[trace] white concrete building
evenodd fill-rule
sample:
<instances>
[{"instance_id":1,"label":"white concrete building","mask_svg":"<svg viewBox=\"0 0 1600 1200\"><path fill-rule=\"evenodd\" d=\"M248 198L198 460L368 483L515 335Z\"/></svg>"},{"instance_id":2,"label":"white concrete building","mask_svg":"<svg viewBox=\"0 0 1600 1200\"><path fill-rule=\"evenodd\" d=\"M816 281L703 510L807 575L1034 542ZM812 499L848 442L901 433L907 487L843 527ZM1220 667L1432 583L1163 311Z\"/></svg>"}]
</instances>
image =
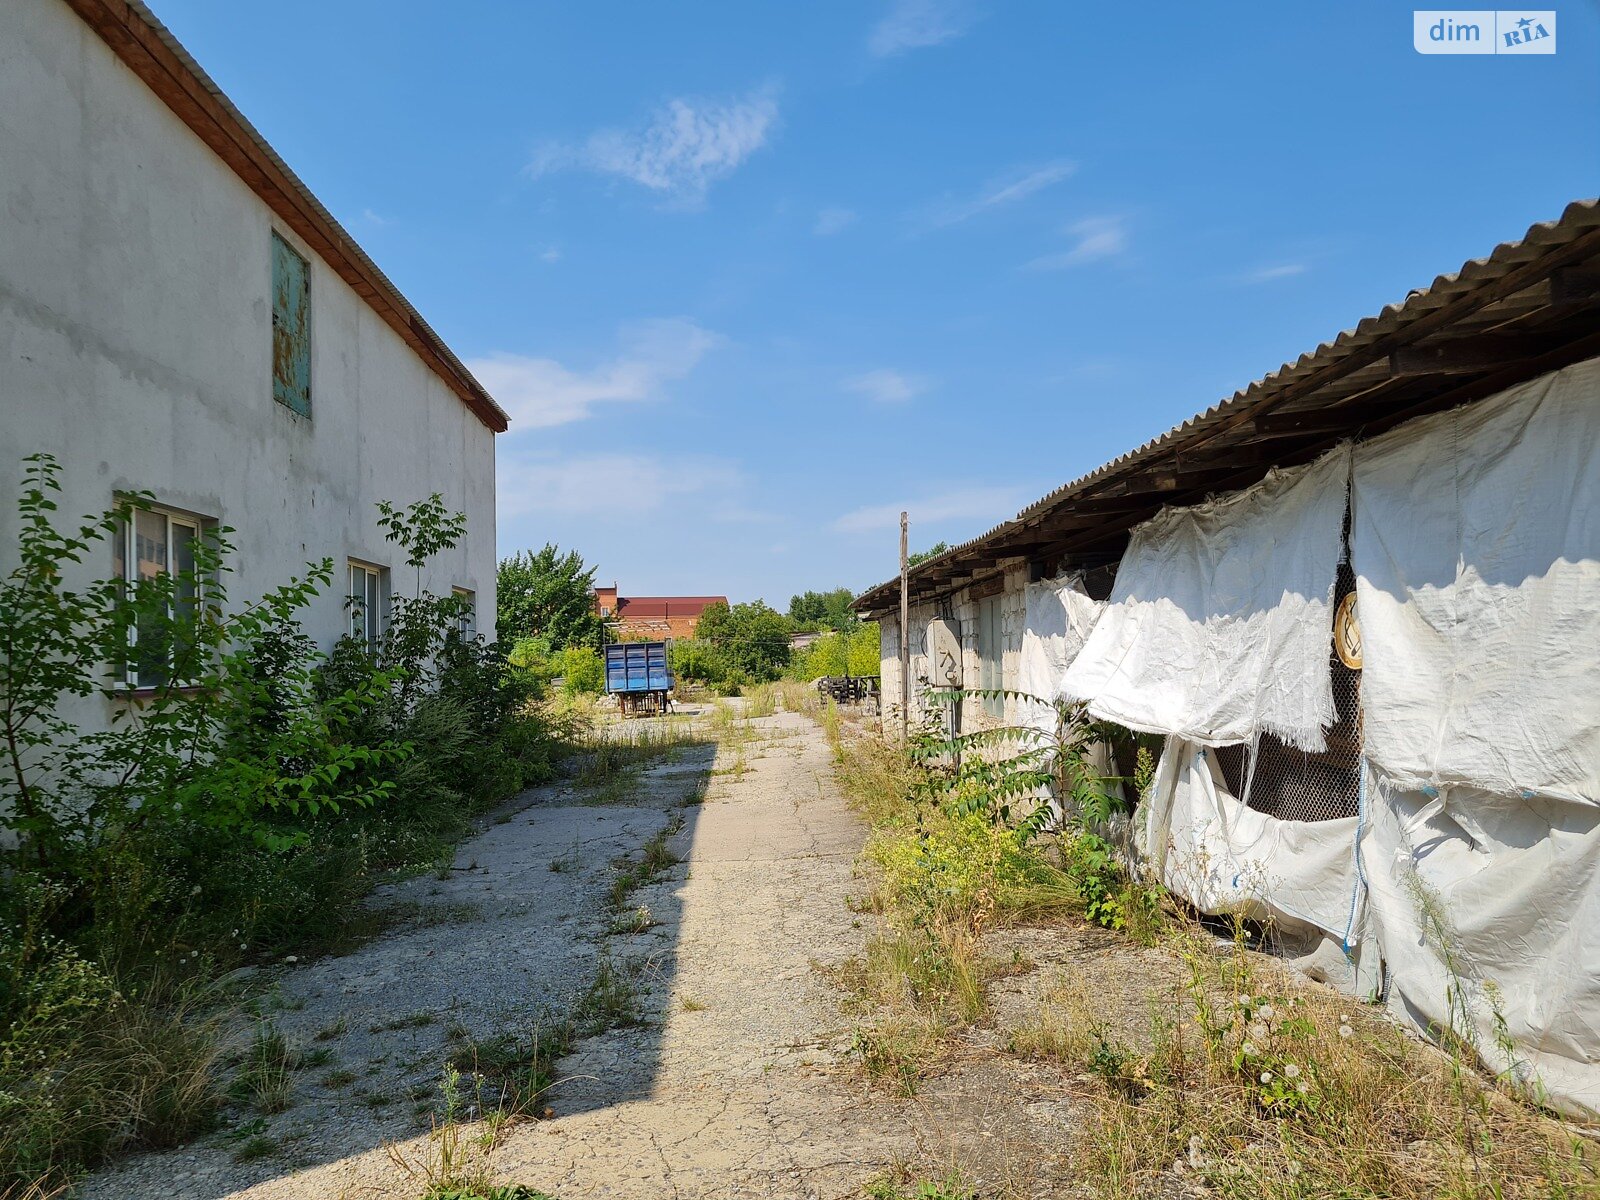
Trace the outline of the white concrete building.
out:
<instances>
[{"instance_id":1,"label":"white concrete building","mask_svg":"<svg viewBox=\"0 0 1600 1200\"><path fill-rule=\"evenodd\" d=\"M228 590L234 602L249 600L327 556L335 561L335 585L306 615L305 628L325 646L363 619L346 594L375 602L367 619L378 622L391 583L410 594L416 577L376 524L378 500L407 504L435 492L467 517L466 537L423 572L423 588L473 594L479 632L493 636L495 567L495 433L506 429L506 415L394 287L139 0L9 0L0 6L0 573L16 562L16 492L25 454L48 451L62 463L63 516L102 511L124 492L151 491L161 507L93 565L101 577L115 570L159 570L181 559L185 541L209 525L232 526L237 550Z\"/></svg>"}]
</instances>

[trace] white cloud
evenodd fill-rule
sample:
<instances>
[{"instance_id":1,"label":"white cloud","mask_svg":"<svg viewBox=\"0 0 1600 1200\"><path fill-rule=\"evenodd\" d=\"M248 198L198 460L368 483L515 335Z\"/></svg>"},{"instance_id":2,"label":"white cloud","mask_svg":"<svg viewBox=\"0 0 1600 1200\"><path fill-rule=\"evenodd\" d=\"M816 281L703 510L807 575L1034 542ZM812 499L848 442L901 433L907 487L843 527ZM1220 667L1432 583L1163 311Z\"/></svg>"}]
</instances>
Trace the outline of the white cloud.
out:
<instances>
[{"instance_id":1,"label":"white cloud","mask_svg":"<svg viewBox=\"0 0 1600 1200\"><path fill-rule=\"evenodd\" d=\"M910 50L934 46L954 39L965 33L972 23L972 17L962 0L894 0L888 13L873 27L868 40L868 51L876 57L891 57Z\"/></svg>"},{"instance_id":2,"label":"white cloud","mask_svg":"<svg viewBox=\"0 0 1600 1200\"><path fill-rule=\"evenodd\" d=\"M623 328L619 355L588 370L574 370L552 359L501 353L467 361L468 368L510 414L514 430L561 425L586 418L597 403L642 402L658 398L665 383L685 377L708 352L723 342L722 336L680 317L640 322Z\"/></svg>"},{"instance_id":3,"label":"white cloud","mask_svg":"<svg viewBox=\"0 0 1600 1200\"><path fill-rule=\"evenodd\" d=\"M1003 486L973 486L955 489L939 494L900 502L862 507L840 516L831 524L835 531L846 533L870 532L898 528L900 512L907 511L913 530L926 523L957 520L978 520L994 526L1015 512L1024 500L1017 489Z\"/></svg>"},{"instance_id":4,"label":"white cloud","mask_svg":"<svg viewBox=\"0 0 1600 1200\"><path fill-rule=\"evenodd\" d=\"M1021 201L1071 176L1076 171L1076 164L1067 160L1056 160L1039 165L1019 169L989 182L978 196L968 201L942 204L922 216L918 222L925 231L948 227L965 221L995 208Z\"/></svg>"},{"instance_id":5,"label":"white cloud","mask_svg":"<svg viewBox=\"0 0 1600 1200\"><path fill-rule=\"evenodd\" d=\"M848 390L878 404L894 404L907 402L928 389L926 381L892 369L880 368L843 380L843 386Z\"/></svg>"},{"instance_id":6,"label":"white cloud","mask_svg":"<svg viewBox=\"0 0 1600 1200\"><path fill-rule=\"evenodd\" d=\"M1293 262L1259 268L1244 275L1241 281L1248 284L1258 284L1299 275L1309 269L1306 263Z\"/></svg>"},{"instance_id":7,"label":"white cloud","mask_svg":"<svg viewBox=\"0 0 1600 1200\"><path fill-rule=\"evenodd\" d=\"M601 129L580 145L555 144L545 147L528 167L531 174L538 176L566 169L580 169L624 178L648 189L692 204L702 201L712 183L727 176L765 144L777 125L778 108L775 88L767 87L727 101L676 97L658 110L643 130Z\"/></svg>"},{"instance_id":8,"label":"white cloud","mask_svg":"<svg viewBox=\"0 0 1600 1200\"><path fill-rule=\"evenodd\" d=\"M362 212L362 219L368 223L377 227L385 227L393 224L392 220L381 215L371 208L364 208Z\"/></svg>"},{"instance_id":9,"label":"white cloud","mask_svg":"<svg viewBox=\"0 0 1600 1200\"><path fill-rule=\"evenodd\" d=\"M858 215L851 210L840 207L827 207L819 210L813 229L815 235L821 237L831 236L840 232L855 222Z\"/></svg>"},{"instance_id":10,"label":"white cloud","mask_svg":"<svg viewBox=\"0 0 1600 1200\"><path fill-rule=\"evenodd\" d=\"M1077 240L1068 250L1039 257L1025 264L1025 270L1056 270L1067 269L1122 255L1127 249L1127 236L1125 220L1119 216L1085 218L1068 227L1067 234Z\"/></svg>"},{"instance_id":11,"label":"white cloud","mask_svg":"<svg viewBox=\"0 0 1600 1200\"><path fill-rule=\"evenodd\" d=\"M711 503L733 507L732 498L744 485L744 476L734 463L712 457L676 456L668 459L646 454L629 452L558 458L551 457L515 458L502 462L497 475L497 512L504 521L534 514L560 514L593 517L615 517L654 511L670 503L697 496Z\"/></svg>"},{"instance_id":12,"label":"white cloud","mask_svg":"<svg viewBox=\"0 0 1600 1200\"><path fill-rule=\"evenodd\" d=\"M559 246L553 244L547 246L540 251L538 256L541 261L551 264L560 261L563 256L563 252Z\"/></svg>"}]
</instances>

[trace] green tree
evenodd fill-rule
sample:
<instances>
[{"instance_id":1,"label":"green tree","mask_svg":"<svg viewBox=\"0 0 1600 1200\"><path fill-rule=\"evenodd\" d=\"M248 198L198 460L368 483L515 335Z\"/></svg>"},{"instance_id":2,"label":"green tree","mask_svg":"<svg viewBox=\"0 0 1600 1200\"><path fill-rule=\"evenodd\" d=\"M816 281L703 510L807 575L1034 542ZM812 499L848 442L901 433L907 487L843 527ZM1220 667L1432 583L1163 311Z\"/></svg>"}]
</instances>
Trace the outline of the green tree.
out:
<instances>
[{"instance_id":1,"label":"green tree","mask_svg":"<svg viewBox=\"0 0 1600 1200\"><path fill-rule=\"evenodd\" d=\"M880 652L879 629L877 623L860 623L849 634L827 633L797 657L789 673L800 680L809 681L826 676L877 676L880 671Z\"/></svg>"},{"instance_id":2,"label":"green tree","mask_svg":"<svg viewBox=\"0 0 1600 1200\"><path fill-rule=\"evenodd\" d=\"M699 619L696 636L712 645L735 667L757 680L769 680L777 677L788 664L791 650L788 638L795 625L787 616L758 601L730 606L721 601L706 608Z\"/></svg>"},{"instance_id":3,"label":"green tree","mask_svg":"<svg viewBox=\"0 0 1600 1200\"><path fill-rule=\"evenodd\" d=\"M915 566L950 550L948 543L942 540L926 550L913 552L908 555L908 566Z\"/></svg>"},{"instance_id":4,"label":"green tree","mask_svg":"<svg viewBox=\"0 0 1600 1200\"><path fill-rule=\"evenodd\" d=\"M854 597L850 588L840 587L827 592L809 591L791 598L788 615L797 625L812 629L828 629L840 632L848 632L860 622L850 607Z\"/></svg>"},{"instance_id":5,"label":"green tree","mask_svg":"<svg viewBox=\"0 0 1600 1200\"><path fill-rule=\"evenodd\" d=\"M539 638L555 652L572 645L600 645L602 624L595 610L593 594L595 568L586 566L577 551L562 552L557 545L548 543L538 552L520 552L499 562L497 577L497 633L509 643L522 638Z\"/></svg>"}]
</instances>

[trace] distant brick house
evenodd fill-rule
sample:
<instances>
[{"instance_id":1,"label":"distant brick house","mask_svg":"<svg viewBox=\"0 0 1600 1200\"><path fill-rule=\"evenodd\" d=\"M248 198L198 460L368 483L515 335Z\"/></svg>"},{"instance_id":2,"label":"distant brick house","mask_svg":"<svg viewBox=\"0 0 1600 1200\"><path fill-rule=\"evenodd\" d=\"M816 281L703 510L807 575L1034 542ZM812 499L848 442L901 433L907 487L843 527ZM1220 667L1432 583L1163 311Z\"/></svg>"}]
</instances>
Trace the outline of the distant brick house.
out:
<instances>
[{"instance_id":1,"label":"distant brick house","mask_svg":"<svg viewBox=\"0 0 1600 1200\"><path fill-rule=\"evenodd\" d=\"M595 588L596 613L621 636L664 638L693 638L701 615L708 606L728 603L724 596L681 596L619 597L617 585Z\"/></svg>"}]
</instances>

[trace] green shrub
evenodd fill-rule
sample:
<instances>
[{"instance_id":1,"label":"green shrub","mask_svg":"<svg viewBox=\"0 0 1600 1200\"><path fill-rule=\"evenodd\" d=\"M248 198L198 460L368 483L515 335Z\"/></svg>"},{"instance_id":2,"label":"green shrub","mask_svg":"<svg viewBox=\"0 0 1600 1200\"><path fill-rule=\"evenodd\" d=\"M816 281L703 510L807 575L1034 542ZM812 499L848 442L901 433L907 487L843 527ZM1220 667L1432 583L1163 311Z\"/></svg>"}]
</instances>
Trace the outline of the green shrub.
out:
<instances>
[{"instance_id":1,"label":"green shrub","mask_svg":"<svg viewBox=\"0 0 1600 1200\"><path fill-rule=\"evenodd\" d=\"M605 689L604 664L599 652L588 646L569 646L561 655L563 687L571 695L591 695L603 693Z\"/></svg>"},{"instance_id":2,"label":"green shrub","mask_svg":"<svg viewBox=\"0 0 1600 1200\"><path fill-rule=\"evenodd\" d=\"M64 531L55 524L56 461L42 454L29 459L19 509L19 564L0 583L0 740L17 749L0 764L0 804L16 840L0 849L0 1187L43 1180L50 1187L128 1145L171 1145L207 1125L217 1104L209 979L257 956L338 948L378 926L361 899L379 873L428 863L485 808L552 772L568 730L537 707L537 678L505 661L502 647L460 634L461 601L424 592L395 598L388 630L377 648L347 638L324 656L298 626L300 611L332 578L330 560L245 607L227 602L228 528L197 542L193 570L132 581L74 578L145 500L138 496ZM403 510L381 504L378 523L417 569L460 536L463 522L435 496ZM74 700L101 695L119 714L108 731L84 733L65 715ZM118 685L132 664L161 679L132 706Z\"/></svg>"},{"instance_id":3,"label":"green shrub","mask_svg":"<svg viewBox=\"0 0 1600 1200\"><path fill-rule=\"evenodd\" d=\"M805 682L829 676L878 676L881 668L879 626L875 623L858 624L848 635L835 632L826 633L805 650L794 656L787 674Z\"/></svg>"},{"instance_id":4,"label":"green shrub","mask_svg":"<svg viewBox=\"0 0 1600 1200\"><path fill-rule=\"evenodd\" d=\"M730 606L721 601L710 605L701 614L696 627L696 639L713 645L730 670L736 669L753 681L769 681L778 677L789 662L791 653L789 636L796 626L790 619L759 601Z\"/></svg>"}]
</instances>

